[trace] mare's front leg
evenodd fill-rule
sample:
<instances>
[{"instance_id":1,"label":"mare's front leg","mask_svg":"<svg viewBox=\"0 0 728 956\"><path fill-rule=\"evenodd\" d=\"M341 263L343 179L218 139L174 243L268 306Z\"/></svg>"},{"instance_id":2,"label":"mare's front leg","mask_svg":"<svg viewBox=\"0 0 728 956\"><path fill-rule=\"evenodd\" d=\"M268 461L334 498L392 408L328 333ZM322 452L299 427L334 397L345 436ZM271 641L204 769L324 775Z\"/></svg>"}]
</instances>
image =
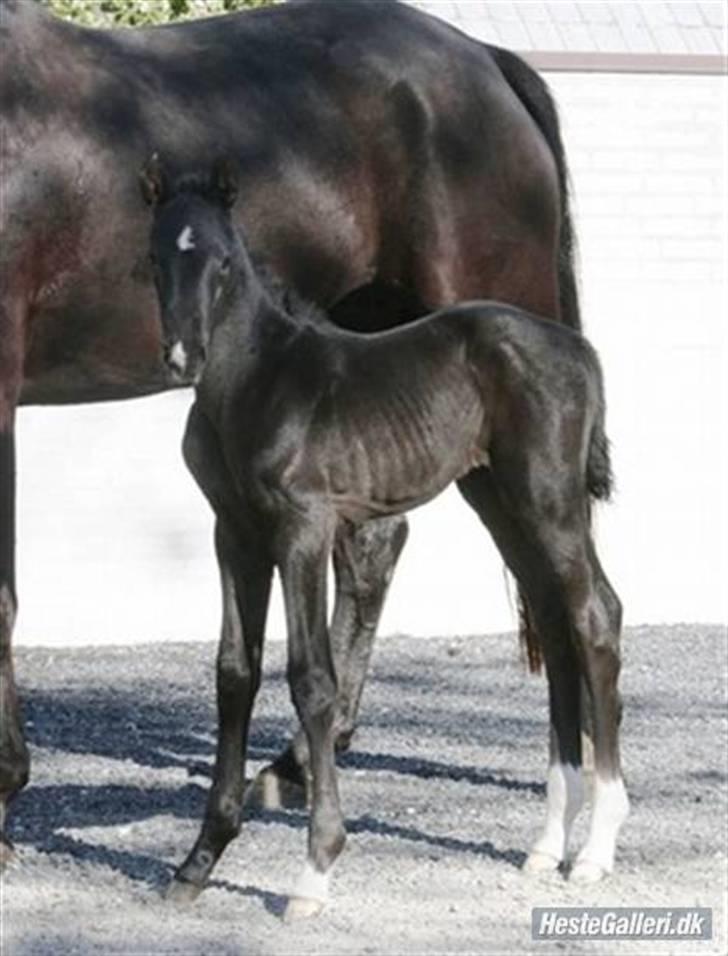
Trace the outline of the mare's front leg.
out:
<instances>
[{"instance_id":1,"label":"mare's front leg","mask_svg":"<svg viewBox=\"0 0 728 956\"><path fill-rule=\"evenodd\" d=\"M4 832L7 804L26 783L29 775L29 755L25 741L19 704L15 685L12 652L12 637L16 611L15 572L15 451L14 426L18 376L13 373L16 367L14 330L9 323L9 315L0 304L0 611L0 869L12 858L12 847Z\"/></svg>"},{"instance_id":2,"label":"mare's front leg","mask_svg":"<svg viewBox=\"0 0 728 956\"><path fill-rule=\"evenodd\" d=\"M292 699L308 742L312 783L312 794L309 824L307 861L287 907L285 917L289 920L317 915L326 903L331 869L346 842L337 784L335 760L337 682L327 625L326 586L327 565L334 532L334 518L309 508L306 518L300 517L300 511L286 517L286 526L276 553L282 581L288 629L288 678Z\"/></svg>"},{"instance_id":3,"label":"mare's front leg","mask_svg":"<svg viewBox=\"0 0 728 956\"><path fill-rule=\"evenodd\" d=\"M347 750L353 735L374 641L386 594L398 559L406 542L408 529L404 516L369 521L361 526L342 521L337 529L333 552L336 591L330 637L338 683L336 728L336 751ZM261 770L247 798L268 807L305 805L309 779L309 756L306 735L301 727L290 745L267 767Z\"/></svg>"},{"instance_id":4,"label":"mare's front leg","mask_svg":"<svg viewBox=\"0 0 728 956\"><path fill-rule=\"evenodd\" d=\"M375 637L389 585L397 562L407 540L408 526L404 515L354 525L344 521L337 527L333 555L336 595L331 626L331 642L338 682L336 730L336 750L341 753L349 748L354 731Z\"/></svg>"},{"instance_id":5,"label":"mare's front leg","mask_svg":"<svg viewBox=\"0 0 728 956\"><path fill-rule=\"evenodd\" d=\"M227 845L240 831L244 782L244 769L250 716L260 681L262 647L273 569L265 544L245 522L239 508L233 513L234 500L216 438L201 416L193 409L185 438L185 459L217 512L215 544L221 579L223 606L222 628L217 661L218 738L213 780L200 833L189 855L177 872L168 892L169 898L179 901L193 900L204 887L214 866Z\"/></svg>"}]
</instances>

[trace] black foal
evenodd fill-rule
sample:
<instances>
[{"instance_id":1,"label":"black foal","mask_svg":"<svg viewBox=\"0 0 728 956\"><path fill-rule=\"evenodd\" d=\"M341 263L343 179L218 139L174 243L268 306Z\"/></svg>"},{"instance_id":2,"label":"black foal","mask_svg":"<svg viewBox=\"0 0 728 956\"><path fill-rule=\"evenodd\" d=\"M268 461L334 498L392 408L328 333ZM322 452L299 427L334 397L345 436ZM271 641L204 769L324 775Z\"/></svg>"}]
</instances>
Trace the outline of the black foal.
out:
<instances>
[{"instance_id":1,"label":"black foal","mask_svg":"<svg viewBox=\"0 0 728 956\"><path fill-rule=\"evenodd\" d=\"M446 309L402 328L368 336L341 330L309 308L283 309L261 281L229 216L237 189L230 168L218 163L209 177L188 177L170 187L156 162L143 171L146 195L156 203L151 244L169 365L198 382L184 440L184 458L217 515L215 542L222 580L223 621L218 663L219 738L214 778L201 834L172 884L175 897L192 897L203 887L224 848L240 829L248 723L260 678L261 648L273 568L280 569L288 629L288 676L292 697L309 745L312 786L307 864L286 910L289 917L312 915L324 905L331 868L346 841L333 758L343 707L327 620L326 568L332 552L353 525L406 511L433 498L454 480L489 531L524 592L540 638L549 679L551 735L546 827L528 859L529 869L555 868L564 859L570 827L581 804L580 696L583 676L590 700L595 752L595 787L590 834L571 871L574 878L593 881L612 868L617 832L628 811L618 752L620 604L597 559L589 528L590 497L607 497L610 479L600 367L589 343L569 329L498 303L473 302Z\"/></svg>"}]
</instances>

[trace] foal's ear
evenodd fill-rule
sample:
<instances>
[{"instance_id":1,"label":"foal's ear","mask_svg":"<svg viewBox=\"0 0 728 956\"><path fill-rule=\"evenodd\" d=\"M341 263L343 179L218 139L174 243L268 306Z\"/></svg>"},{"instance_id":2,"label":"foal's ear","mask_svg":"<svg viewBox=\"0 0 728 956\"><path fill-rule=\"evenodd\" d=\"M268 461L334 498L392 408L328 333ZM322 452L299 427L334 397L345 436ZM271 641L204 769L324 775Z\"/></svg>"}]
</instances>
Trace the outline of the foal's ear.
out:
<instances>
[{"instance_id":1,"label":"foal's ear","mask_svg":"<svg viewBox=\"0 0 728 956\"><path fill-rule=\"evenodd\" d=\"M164 170L158 153L154 153L151 157L142 167L139 173L139 181L142 197L148 205L152 206L162 203L168 194L168 178Z\"/></svg>"},{"instance_id":2,"label":"foal's ear","mask_svg":"<svg viewBox=\"0 0 728 956\"><path fill-rule=\"evenodd\" d=\"M238 192L238 168L234 160L229 157L221 157L214 162L210 176L210 189L219 201L227 208L231 208L235 203Z\"/></svg>"}]
</instances>

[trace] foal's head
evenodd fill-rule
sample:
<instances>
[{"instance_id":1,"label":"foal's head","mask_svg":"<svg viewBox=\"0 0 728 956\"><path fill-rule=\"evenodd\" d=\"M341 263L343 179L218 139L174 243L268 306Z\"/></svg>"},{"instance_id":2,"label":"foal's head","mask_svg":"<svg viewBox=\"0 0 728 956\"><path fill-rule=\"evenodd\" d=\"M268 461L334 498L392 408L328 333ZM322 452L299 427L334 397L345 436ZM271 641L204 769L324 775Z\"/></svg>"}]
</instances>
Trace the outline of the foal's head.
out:
<instances>
[{"instance_id":1,"label":"foal's head","mask_svg":"<svg viewBox=\"0 0 728 956\"><path fill-rule=\"evenodd\" d=\"M237 194L237 178L232 164L225 160L217 161L208 176L185 177L172 183L155 155L141 170L140 181L143 196L154 211L150 248L155 284L160 303L165 361L178 382L196 382L201 375L213 329L222 316L226 302L234 288L244 285L244 274L252 271L248 257L232 223L230 211Z\"/></svg>"}]
</instances>

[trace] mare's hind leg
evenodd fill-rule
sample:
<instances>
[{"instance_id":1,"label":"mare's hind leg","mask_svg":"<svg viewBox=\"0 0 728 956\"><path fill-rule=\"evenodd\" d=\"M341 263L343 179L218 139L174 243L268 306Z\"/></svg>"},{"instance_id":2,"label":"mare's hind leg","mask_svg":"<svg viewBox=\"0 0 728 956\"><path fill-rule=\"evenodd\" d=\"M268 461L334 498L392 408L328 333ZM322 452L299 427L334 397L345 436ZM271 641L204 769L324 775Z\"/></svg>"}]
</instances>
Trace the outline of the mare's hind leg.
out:
<instances>
[{"instance_id":1,"label":"mare's hind leg","mask_svg":"<svg viewBox=\"0 0 728 956\"><path fill-rule=\"evenodd\" d=\"M570 828L582 802L580 725L582 673L586 675L594 702L595 758L598 769L592 833L573 873L576 879L594 878L611 869L617 832L626 814L626 798L618 764L616 686L618 663L619 604L596 564L587 528L585 503L570 483L557 479L558 467L526 469L523 462L507 473L496 474L480 469L470 474L458 484L489 529L506 561L524 589L543 647L549 683L550 721L550 764L547 786L547 822L526 863L529 870L553 869L565 858ZM532 487L540 474L544 487Z\"/></svg>"},{"instance_id":2,"label":"mare's hind leg","mask_svg":"<svg viewBox=\"0 0 728 956\"><path fill-rule=\"evenodd\" d=\"M354 730L377 627L390 581L407 537L407 523L403 516L372 521L357 526L344 521L338 527L333 551L336 592L330 635L338 683L336 729L336 748L339 752L348 749ZM308 743L303 729L299 729L292 742L271 765L261 771L249 795L251 802L260 801L265 807L299 806L305 803L309 774Z\"/></svg>"}]
</instances>

